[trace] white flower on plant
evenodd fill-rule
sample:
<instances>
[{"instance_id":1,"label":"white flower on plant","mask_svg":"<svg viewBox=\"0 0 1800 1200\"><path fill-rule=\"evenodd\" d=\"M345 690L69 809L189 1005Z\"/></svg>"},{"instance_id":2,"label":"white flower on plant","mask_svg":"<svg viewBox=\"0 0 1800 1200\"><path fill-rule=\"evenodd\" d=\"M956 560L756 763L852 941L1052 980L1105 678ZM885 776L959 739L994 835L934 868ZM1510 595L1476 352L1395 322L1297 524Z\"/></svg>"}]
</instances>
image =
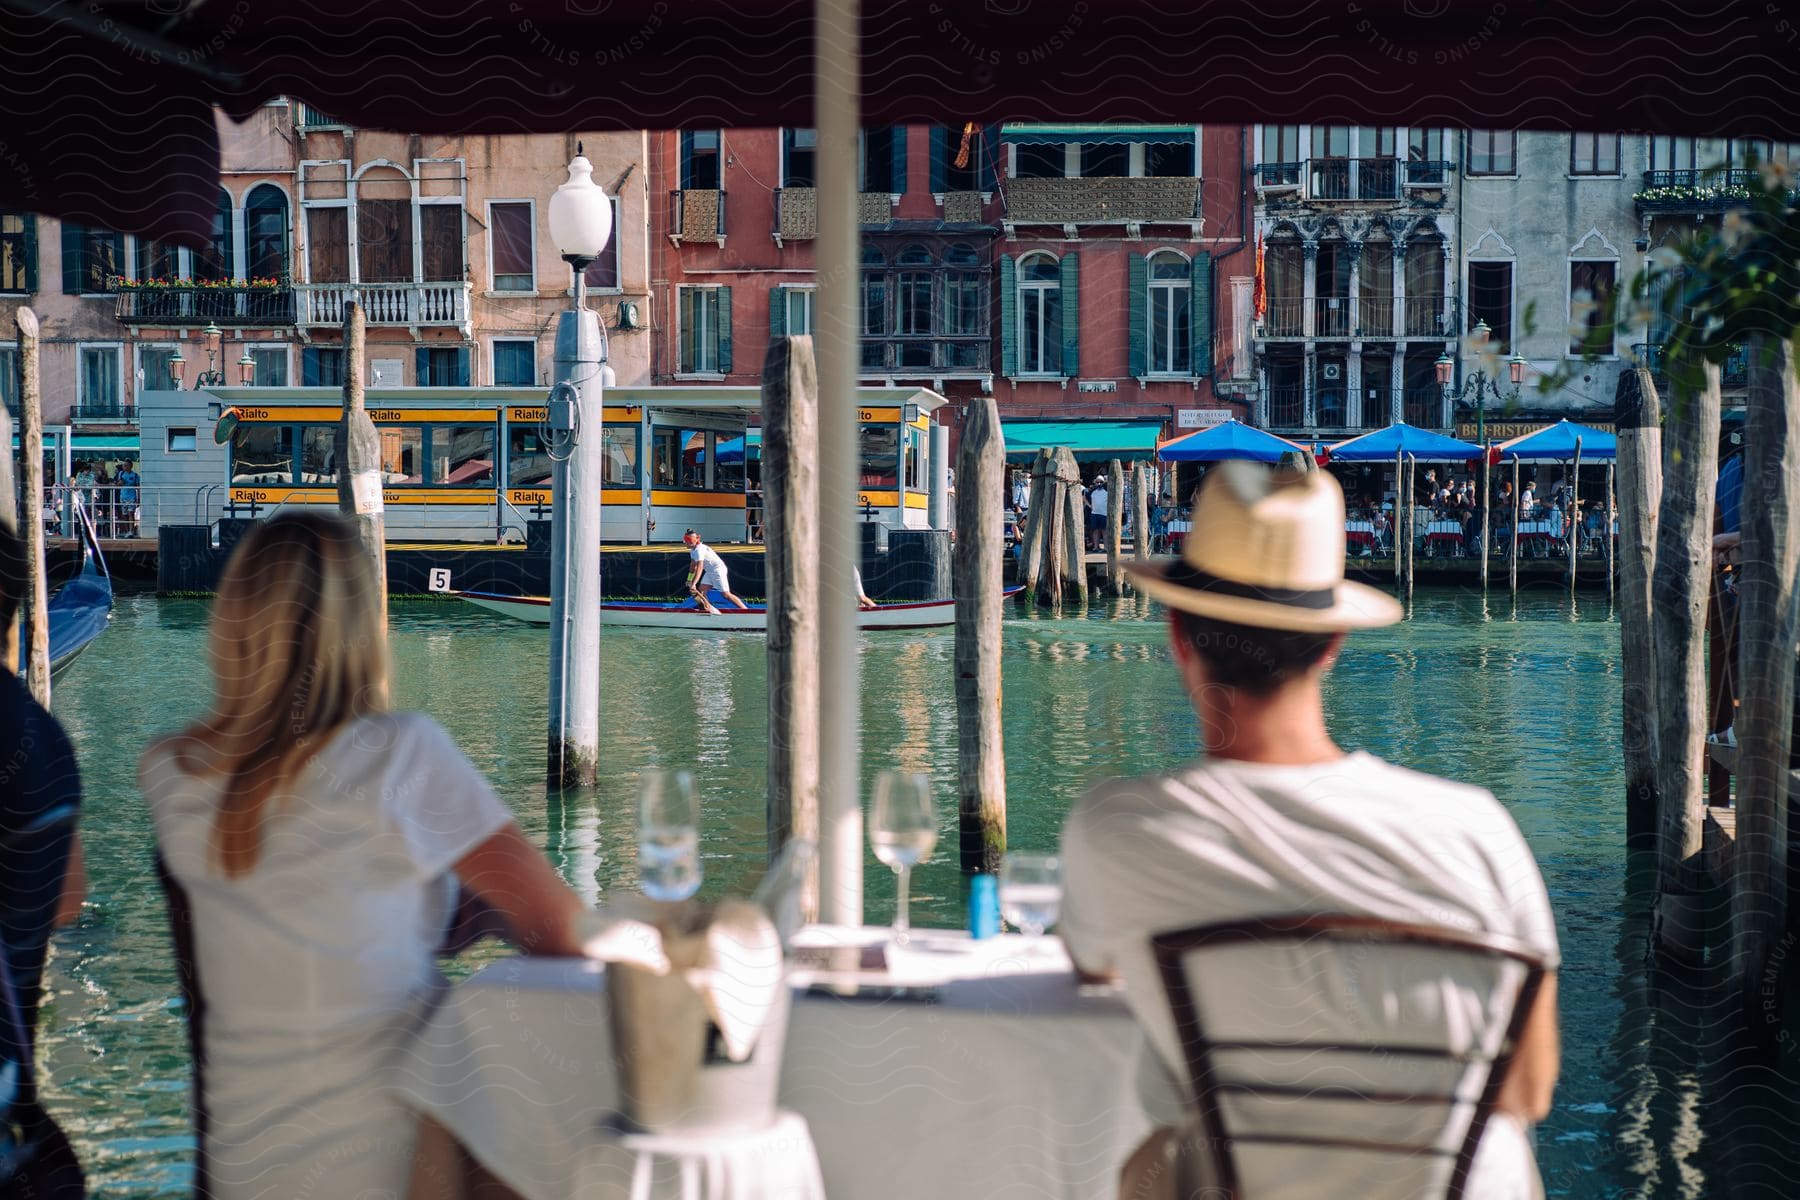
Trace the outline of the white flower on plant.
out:
<instances>
[{"instance_id":1,"label":"white flower on plant","mask_svg":"<svg viewBox=\"0 0 1800 1200\"><path fill-rule=\"evenodd\" d=\"M1759 164L1758 168L1763 187L1768 191L1786 190L1791 187L1794 176L1793 168L1785 161L1769 161Z\"/></svg>"}]
</instances>

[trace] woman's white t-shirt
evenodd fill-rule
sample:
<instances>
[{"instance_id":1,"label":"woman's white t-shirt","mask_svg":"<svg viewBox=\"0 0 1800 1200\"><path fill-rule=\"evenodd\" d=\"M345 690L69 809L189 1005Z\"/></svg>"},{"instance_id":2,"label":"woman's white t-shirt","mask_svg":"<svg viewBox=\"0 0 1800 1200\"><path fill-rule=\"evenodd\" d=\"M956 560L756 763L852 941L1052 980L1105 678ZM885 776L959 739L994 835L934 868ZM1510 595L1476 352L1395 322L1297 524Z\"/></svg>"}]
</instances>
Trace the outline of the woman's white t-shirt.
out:
<instances>
[{"instance_id":1,"label":"woman's white t-shirt","mask_svg":"<svg viewBox=\"0 0 1800 1200\"><path fill-rule=\"evenodd\" d=\"M414 1128L413 1118L387 1097L382 1065L439 983L434 957L453 911L457 885L451 866L512 820L510 812L442 728L421 713L393 713L359 719L338 730L308 765L270 800L257 865L242 877L226 877L210 851L224 778L186 773L166 741L147 752L140 772L162 860L190 897L200 993L206 1004L204 1098L209 1121L207 1148L213 1194L220 1199L404 1195Z\"/></svg>"}]
</instances>

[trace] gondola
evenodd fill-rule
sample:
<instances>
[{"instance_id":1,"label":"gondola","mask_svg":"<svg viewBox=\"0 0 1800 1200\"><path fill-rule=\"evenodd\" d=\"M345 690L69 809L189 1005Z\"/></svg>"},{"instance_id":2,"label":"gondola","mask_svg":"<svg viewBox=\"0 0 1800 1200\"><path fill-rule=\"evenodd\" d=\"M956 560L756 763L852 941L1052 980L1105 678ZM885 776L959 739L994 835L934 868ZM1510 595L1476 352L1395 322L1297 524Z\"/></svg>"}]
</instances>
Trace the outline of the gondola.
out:
<instances>
[{"instance_id":1,"label":"gondola","mask_svg":"<svg viewBox=\"0 0 1800 1200\"><path fill-rule=\"evenodd\" d=\"M715 599L718 614L708 613L691 600L682 602L623 601L601 603L603 626L714 631L766 632L766 606L757 603L742 611ZM956 605L952 598L926 601L887 603L857 612L859 630L931 628L953 625ZM511 596L471 591L452 591L447 593L475 606L522 622L549 624L551 599L539 596ZM1005 590L1009 597L1021 590L1016 586Z\"/></svg>"},{"instance_id":2,"label":"gondola","mask_svg":"<svg viewBox=\"0 0 1800 1200\"><path fill-rule=\"evenodd\" d=\"M113 589L96 532L78 495L73 504L81 544L82 560L80 572L50 596L47 608L50 661L52 680L58 679L71 667L82 652L107 629L112 614Z\"/></svg>"}]
</instances>

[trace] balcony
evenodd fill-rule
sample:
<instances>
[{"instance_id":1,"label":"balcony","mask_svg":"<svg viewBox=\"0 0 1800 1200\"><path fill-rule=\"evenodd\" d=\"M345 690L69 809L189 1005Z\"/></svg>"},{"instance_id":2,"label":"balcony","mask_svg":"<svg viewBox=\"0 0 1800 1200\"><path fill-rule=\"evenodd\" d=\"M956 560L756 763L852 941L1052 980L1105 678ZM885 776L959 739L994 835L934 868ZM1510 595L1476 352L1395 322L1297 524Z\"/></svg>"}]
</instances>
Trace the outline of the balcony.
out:
<instances>
[{"instance_id":1,"label":"balcony","mask_svg":"<svg viewBox=\"0 0 1800 1200\"><path fill-rule=\"evenodd\" d=\"M1721 388L1728 390L1737 390L1747 387L1748 350L1744 344L1733 344L1728 349L1727 357L1721 365ZM1660 343L1637 343L1632 347L1636 358L1649 368L1660 384L1664 379L1664 345Z\"/></svg>"},{"instance_id":2,"label":"balcony","mask_svg":"<svg viewBox=\"0 0 1800 1200\"><path fill-rule=\"evenodd\" d=\"M1405 314L1405 335L1411 337L1448 337L1453 335L1453 321L1446 315L1443 296L1428 295L1423 297L1407 297L1404 302Z\"/></svg>"},{"instance_id":3,"label":"balcony","mask_svg":"<svg viewBox=\"0 0 1800 1200\"><path fill-rule=\"evenodd\" d=\"M1115 177L1016 179L1010 182L1003 221L1009 230L1018 225L1105 225L1182 224L1199 228L1200 179L1186 176L1180 177Z\"/></svg>"},{"instance_id":4,"label":"balcony","mask_svg":"<svg viewBox=\"0 0 1800 1200\"><path fill-rule=\"evenodd\" d=\"M989 338L983 335L922 335L899 337L862 337L860 370L865 374L916 376L984 376L992 372L990 357L992 350Z\"/></svg>"},{"instance_id":5,"label":"balcony","mask_svg":"<svg viewBox=\"0 0 1800 1200\"><path fill-rule=\"evenodd\" d=\"M246 286L220 287L135 287L121 282L116 293L115 314L118 323L130 325L180 326L214 324L221 326L292 326L295 322L295 292L286 282L272 289Z\"/></svg>"},{"instance_id":6,"label":"balcony","mask_svg":"<svg viewBox=\"0 0 1800 1200\"><path fill-rule=\"evenodd\" d=\"M1681 213L1718 212L1748 202L1752 192L1761 190L1762 184L1759 171L1738 169L1734 170L1657 170L1643 172L1644 187L1634 197L1638 210L1645 212L1670 212Z\"/></svg>"},{"instance_id":7,"label":"balcony","mask_svg":"<svg viewBox=\"0 0 1800 1200\"><path fill-rule=\"evenodd\" d=\"M1433 429L1442 427L1443 407L1443 388L1434 383L1406 388L1403 398L1403 418L1406 423L1422 428Z\"/></svg>"},{"instance_id":8,"label":"balcony","mask_svg":"<svg viewBox=\"0 0 1800 1200\"><path fill-rule=\"evenodd\" d=\"M135 406L119 404L85 404L77 403L71 407L69 417L70 423L89 425L136 425L138 421L138 410Z\"/></svg>"},{"instance_id":9,"label":"balcony","mask_svg":"<svg viewBox=\"0 0 1800 1200\"><path fill-rule=\"evenodd\" d=\"M450 282L400 283L316 283L295 285L293 290L298 299L298 324L305 326L341 326L347 301L356 300L362 304L367 326L457 326L467 332L470 324L470 284L466 281Z\"/></svg>"},{"instance_id":10,"label":"balcony","mask_svg":"<svg viewBox=\"0 0 1800 1200\"><path fill-rule=\"evenodd\" d=\"M812 188L789 187L776 189L776 218L774 239L778 247L789 241L813 240L817 235L817 191Z\"/></svg>"},{"instance_id":11,"label":"balcony","mask_svg":"<svg viewBox=\"0 0 1800 1200\"><path fill-rule=\"evenodd\" d=\"M1351 326L1350 315L1352 306L1348 297L1315 297L1314 302L1314 336L1322 338L1348 338Z\"/></svg>"},{"instance_id":12,"label":"balcony","mask_svg":"<svg viewBox=\"0 0 1800 1200\"><path fill-rule=\"evenodd\" d=\"M670 192L669 238L677 247L685 241L714 241L720 248L724 245L726 234L726 193L721 189L678 189Z\"/></svg>"},{"instance_id":13,"label":"balcony","mask_svg":"<svg viewBox=\"0 0 1800 1200\"><path fill-rule=\"evenodd\" d=\"M1386 338L1394 336L1395 320L1395 305L1391 296L1361 297L1357 302L1357 313L1355 335L1359 337Z\"/></svg>"},{"instance_id":14,"label":"balcony","mask_svg":"<svg viewBox=\"0 0 1800 1200\"><path fill-rule=\"evenodd\" d=\"M1407 188L1416 189L1441 189L1447 186L1454 168L1454 163L1447 160L1410 160L1405 163L1404 183Z\"/></svg>"},{"instance_id":15,"label":"balcony","mask_svg":"<svg viewBox=\"0 0 1800 1200\"><path fill-rule=\"evenodd\" d=\"M1305 336L1304 320L1305 300L1296 297L1268 298L1263 319L1263 336L1273 338Z\"/></svg>"},{"instance_id":16,"label":"balcony","mask_svg":"<svg viewBox=\"0 0 1800 1200\"><path fill-rule=\"evenodd\" d=\"M1295 430L1305 427L1305 409L1304 388L1299 385L1272 385L1266 390L1267 428Z\"/></svg>"},{"instance_id":17,"label":"balcony","mask_svg":"<svg viewBox=\"0 0 1800 1200\"><path fill-rule=\"evenodd\" d=\"M1258 191L1265 194L1287 192L1309 201L1329 202L1396 203L1416 192L1442 191L1448 184L1455 166L1452 162L1432 160L1406 161L1396 158L1316 158L1302 162L1264 163L1255 167L1255 181Z\"/></svg>"}]
</instances>

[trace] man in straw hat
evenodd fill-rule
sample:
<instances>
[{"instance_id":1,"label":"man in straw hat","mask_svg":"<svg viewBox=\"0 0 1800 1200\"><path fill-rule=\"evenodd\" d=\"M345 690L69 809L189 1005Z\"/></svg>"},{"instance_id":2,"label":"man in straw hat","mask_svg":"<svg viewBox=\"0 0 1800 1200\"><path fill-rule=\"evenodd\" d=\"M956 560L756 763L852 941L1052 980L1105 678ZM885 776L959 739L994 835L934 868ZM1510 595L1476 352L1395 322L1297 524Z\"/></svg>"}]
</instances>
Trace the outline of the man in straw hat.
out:
<instances>
[{"instance_id":1,"label":"man in straw hat","mask_svg":"<svg viewBox=\"0 0 1800 1200\"><path fill-rule=\"evenodd\" d=\"M1321 686L1349 631L1393 624L1403 613L1393 597L1345 579L1344 500L1333 476L1228 461L1209 472L1196 498L1183 555L1131 570L1140 588L1169 608L1173 660L1202 727L1205 759L1167 773L1100 784L1075 806L1063 831L1065 898L1060 931L1084 977L1121 977L1149 1047L1139 1091L1154 1121L1179 1120L1184 1062L1150 947L1151 934L1205 924L1290 914L1349 914L1508 937L1555 967L1559 949L1545 885L1517 825L1491 793L1339 749L1327 728ZM1448 1022L1452 996L1486 1004L1492 979L1476 985L1421 949L1373 950L1332 988L1280 990L1248 976L1228 989L1242 996L1243 1011L1207 1013L1209 1020L1271 1023L1262 1034L1346 1042L1395 1031L1394 1042L1428 1040ZM1481 1144L1469 1195L1535 1196L1539 1184L1525 1126L1546 1116L1559 1065L1554 974L1546 975ZM1346 1150L1238 1143L1233 1153L1245 1195L1359 1196L1417 1194L1396 1184L1397 1156ZM1380 1106L1352 1099L1325 1113L1290 1113L1278 1125L1303 1120L1367 1139ZM1362 1091L1415 1091L1431 1087L1415 1060L1391 1058L1380 1083L1362 1082ZM1302 1066L1299 1078L1264 1078L1268 1085L1321 1086ZM1337 1081L1353 1092L1366 1075Z\"/></svg>"}]
</instances>

